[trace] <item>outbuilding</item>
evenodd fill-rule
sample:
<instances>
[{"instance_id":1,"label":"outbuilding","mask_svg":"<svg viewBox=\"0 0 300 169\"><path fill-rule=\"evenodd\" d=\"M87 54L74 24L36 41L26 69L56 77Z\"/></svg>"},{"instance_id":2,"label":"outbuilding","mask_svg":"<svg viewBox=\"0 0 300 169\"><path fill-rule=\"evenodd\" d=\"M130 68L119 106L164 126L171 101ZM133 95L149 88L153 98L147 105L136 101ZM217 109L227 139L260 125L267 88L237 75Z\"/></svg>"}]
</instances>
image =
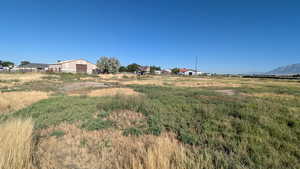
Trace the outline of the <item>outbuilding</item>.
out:
<instances>
[{"instance_id":1,"label":"outbuilding","mask_svg":"<svg viewBox=\"0 0 300 169\"><path fill-rule=\"evenodd\" d=\"M17 71L24 72L44 72L48 70L49 64L39 63L29 63L27 64L18 66L15 70Z\"/></svg>"},{"instance_id":2,"label":"outbuilding","mask_svg":"<svg viewBox=\"0 0 300 169\"><path fill-rule=\"evenodd\" d=\"M179 68L179 73L177 74L189 76L196 75L201 75L202 73L202 72L191 69L181 68L180 70Z\"/></svg>"},{"instance_id":3,"label":"outbuilding","mask_svg":"<svg viewBox=\"0 0 300 169\"><path fill-rule=\"evenodd\" d=\"M75 60L59 61L58 63L49 65L49 67L48 71L51 72L57 72L74 73L83 73L92 74L94 70L98 69L96 68L98 67L94 64L83 59L79 59Z\"/></svg>"}]
</instances>

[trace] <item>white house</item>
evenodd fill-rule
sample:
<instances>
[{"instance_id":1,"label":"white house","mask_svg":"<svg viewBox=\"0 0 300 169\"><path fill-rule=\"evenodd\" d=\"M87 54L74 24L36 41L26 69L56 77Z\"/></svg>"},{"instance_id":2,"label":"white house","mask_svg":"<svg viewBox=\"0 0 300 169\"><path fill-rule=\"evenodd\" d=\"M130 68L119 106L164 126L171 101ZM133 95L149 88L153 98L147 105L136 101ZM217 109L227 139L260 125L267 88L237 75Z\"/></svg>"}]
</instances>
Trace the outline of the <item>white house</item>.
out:
<instances>
[{"instance_id":1,"label":"white house","mask_svg":"<svg viewBox=\"0 0 300 169\"><path fill-rule=\"evenodd\" d=\"M195 75L199 75L204 74L202 72L191 69L187 69L183 68L179 70L179 74L182 75L190 76Z\"/></svg>"},{"instance_id":2,"label":"white house","mask_svg":"<svg viewBox=\"0 0 300 169\"><path fill-rule=\"evenodd\" d=\"M162 71L160 70L156 70L155 69L154 74L158 75L162 74Z\"/></svg>"}]
</instances>

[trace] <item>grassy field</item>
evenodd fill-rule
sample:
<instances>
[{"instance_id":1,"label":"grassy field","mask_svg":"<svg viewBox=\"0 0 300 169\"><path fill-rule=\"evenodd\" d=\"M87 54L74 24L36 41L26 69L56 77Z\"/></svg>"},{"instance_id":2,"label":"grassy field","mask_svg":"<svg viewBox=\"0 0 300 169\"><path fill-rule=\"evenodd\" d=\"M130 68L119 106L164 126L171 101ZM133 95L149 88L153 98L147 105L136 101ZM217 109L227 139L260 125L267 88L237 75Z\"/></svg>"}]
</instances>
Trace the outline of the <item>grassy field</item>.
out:
<instances>
[{"instance_id":1,"label":"grassy field","mask_svg":"<svg viewBox=\"0 0 300 169\"><path fill-rule=\"evenodd\" d=\"M232 77L188 77L166 76L145 76L141 77L129 74L91 76L87 75L61 74L0 74L0 128L1 132L0 137L1 145L8 144L9 140L19 138L19 142L11 142L10 146L0 146L0 169L8 168L7 160L11 161L12 168L21 169L35 168L50 169L54 168L65 169L69 168L84 169L200 169L246 169L285 168L296 169L300 168L300 81L263 79L251 79Z\"/></svg>"}]
</instances>

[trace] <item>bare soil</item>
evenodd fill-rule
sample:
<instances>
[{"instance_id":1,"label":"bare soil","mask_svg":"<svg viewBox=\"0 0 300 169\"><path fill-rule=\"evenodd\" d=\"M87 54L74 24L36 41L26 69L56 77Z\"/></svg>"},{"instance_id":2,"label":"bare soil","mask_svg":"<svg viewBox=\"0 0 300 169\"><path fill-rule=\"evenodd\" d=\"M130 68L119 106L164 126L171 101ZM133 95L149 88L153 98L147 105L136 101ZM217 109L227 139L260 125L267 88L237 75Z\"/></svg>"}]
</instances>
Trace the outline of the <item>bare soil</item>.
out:
<instances>
[{"instance_id":1,"label":"bare soil","mask_svg":"<svg viewBox=\"0 0 300 169\"><path fill-rule=\"evenodd\" d=\"M88 88L105 88L110 86L108 85L103 83L95 82L74 82L76 83L71 83L65 84L63 88L61 89L65 92L67 92L77 90Z\"/></svg>"},{"instance_id":2,"label":"bare soil","mask_svg":"<svg viewBox=\"0 0 300 169\"><path fill-rule=\"evenodd\" d=\"M230 96L235 95L236 92L233 90L215 90L216 92L224 94Z\"/></svg>"}]
</instances>

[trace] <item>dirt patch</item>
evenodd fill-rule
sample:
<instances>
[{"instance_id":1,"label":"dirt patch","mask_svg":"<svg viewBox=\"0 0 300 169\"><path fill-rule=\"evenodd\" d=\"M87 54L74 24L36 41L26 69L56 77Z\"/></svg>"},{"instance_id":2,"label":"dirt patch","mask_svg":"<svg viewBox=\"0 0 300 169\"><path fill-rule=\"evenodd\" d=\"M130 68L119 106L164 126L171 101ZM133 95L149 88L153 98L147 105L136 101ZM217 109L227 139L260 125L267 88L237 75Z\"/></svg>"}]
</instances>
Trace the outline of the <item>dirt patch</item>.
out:
<instances>
[{"instance_id":1,"label":"dirt patch","mask_svg":"<svg viewBox=\"0 0 300 169\"><path fill-rule=\"evenodd\" d=\"M121 130L104 130L91 132L81 130L73 125L64 124L52 129L48 129L42 132L45 136L48 135L55 130L61 130L65 132L65 135L58 137L54 136L42 137L38 146L37 158L39 158L40 168L54 168L65 169L69 168L78 169L140 169L182 169L187 167L185 166L187 158L186 153L187 151L182 144L177 141L174 134L166 133L161 136L145 135L139 137L133 136L123 136Z\"/></svg>"},{"instance_id":2,"label":"dirt patch","mask_svg":"<svg viewBox=\"0 0 300 169\"><path fill-rule=\"evenodd\" d=\"M234 95L237 93L233 90L215 90L215 92L216 92L230 96Z\"/></svg>"},{"instance_id":3,"label":"dirt patch","mask_svg":"<svg viewBox=\"0 0 300 169\"><path fill-rule=\"evenodd\" d=\"M139 95L139 93L130 88L106 88L108 89L103 89L93 90L91 91L86 95L91 96L107 96L122 95L126 95L135 96Z\"/></svg>"},{"instance_id":4,"label":"dirt patch","mask_svg":"<svg viewBox=\"0 0 300 169\"><path fill-rule=\"evenodd\" d=\"M1 93L0 91L0 114L2 113L6 113L15 111L28 106L31 105L31 104L43 99L47 99L50 94L51 93L36 91L32 91L28 92L9 92Z\"/></svg>"},{"instance_id":5,"label":"dirt patch","mask_svg":"<svg viewBox=\"0 0 300 169\"><path fill-rule=\"evenodd\" d=\"M76 83L71 83L65 84L63 88L61 89L66 92L72 91L79 90L87 88L103 88L110 87L107 84L95 82L74 82Z\"/></svg>"}]
</instances>

